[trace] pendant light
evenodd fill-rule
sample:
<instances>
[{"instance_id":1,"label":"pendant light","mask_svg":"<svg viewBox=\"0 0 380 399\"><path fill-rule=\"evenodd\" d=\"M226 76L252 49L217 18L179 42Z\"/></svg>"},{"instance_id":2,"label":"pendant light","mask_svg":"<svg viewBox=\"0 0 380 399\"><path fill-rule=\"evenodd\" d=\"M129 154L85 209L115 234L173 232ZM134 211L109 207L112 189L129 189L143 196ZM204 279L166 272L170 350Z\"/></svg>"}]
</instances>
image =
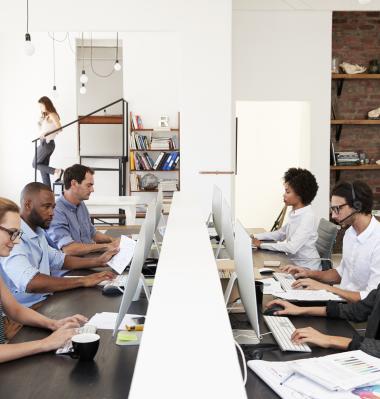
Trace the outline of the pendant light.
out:
<instances>
[{"instance_id":1,"label":"pendant light","mask_svg":"<svg viewBox=\"0 0 380 399\"><path fill-rule=\"evenodd\" d=\"M121 70L121 66L118 59L118 33L117 31L116 44L116 60L114 64L114 70L118 72L119 71Z\"/></svg>"},{"instance_id":2,"label":"pendant light","mask_svg":"<svg viewBox=\"0 0 380 399\"><path fill-rule=\"evenodd\" d=\"M52 97L56 99L57 99L59 95L57 90L56 83L55 64L55 44L54 31L52 35L53 51L53 80Z\"/></svg>"},{"instance_id":3,"label":"pendant light","mask_svg":"<svg viewBox=\"0 0 380 399\"><path fill-rule=\"evenodd\" d=\"M31 41L31 36L29 33L29 0L27 0L27 15L26 22L27 22L25 38L24 49L25 54L29 56L33 55L35 51L35 48Z\"/></svg>"},{"instance_id":4,"label":"pendant light","mask_svg":"<svg viewBox=\"0 0 380 399\"><path fill-rule=\"evenodd\" d=\"M83 31L82 33L82 40L81 38L82 46L82 70L80 78L80 83L85 84L88 82L88 77L85 72L84 63L84 46Z\"/></svg>"}]
</instances>

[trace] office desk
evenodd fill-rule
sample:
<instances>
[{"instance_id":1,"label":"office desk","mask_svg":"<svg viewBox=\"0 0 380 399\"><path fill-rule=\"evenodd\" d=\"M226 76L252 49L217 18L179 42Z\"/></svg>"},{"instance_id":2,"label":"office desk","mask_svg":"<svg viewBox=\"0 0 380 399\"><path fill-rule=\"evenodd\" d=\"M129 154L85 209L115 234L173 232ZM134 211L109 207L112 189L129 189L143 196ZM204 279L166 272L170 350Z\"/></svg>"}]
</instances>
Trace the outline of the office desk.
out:
<instances>
[{"instance_id":1,"label":"office desk","mask_svg":"<svg viewBox=\"0 0 380 399\"><path fill-rule=\"evenodd\" d=\"M0 365L0 397L12 399L79 398L126 399L130 388L138 350L138 346L117 346L110 330L99 330L98 333L101 337L99 349L94 362L80 362L67 356L59 356L52 353L41 354L17 360ZM100 286L93 288L79 289L55 294L46 300L38 311L50 317L57 318L65 317L74 313L81 313L88 317L98 312L104 311L117 312L122 297L106 297L102 295ZM13 343L22 342L47 337L47 331L34 328L24 327L11 342ZM133 303L129 312L145 314L147 307L145 298Z\"/></svg>"}]
</instances>

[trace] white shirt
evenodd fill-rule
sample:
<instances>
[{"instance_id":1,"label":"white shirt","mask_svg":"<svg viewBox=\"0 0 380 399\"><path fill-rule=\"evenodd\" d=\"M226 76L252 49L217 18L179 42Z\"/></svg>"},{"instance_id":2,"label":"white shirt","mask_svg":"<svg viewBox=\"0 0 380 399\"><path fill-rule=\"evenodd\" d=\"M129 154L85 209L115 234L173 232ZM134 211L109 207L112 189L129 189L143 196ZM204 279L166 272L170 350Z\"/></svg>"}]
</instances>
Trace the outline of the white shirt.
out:
<instances>
[{"instance_id":1,"label":"white shirt","mask_svg":"<svg viewBox=\"0 0 380 399\"><path fill-rule=\"evenodd\" d=\"M291 261L296 265L302 266L314 270L319 270L321 266L320 256L315 245L318 238L318 222L310 205L301 208L290 212L287 223L278 230L272 232L256 234L255 237L260 240L269 240L282 241L275 243L262 243L260 247L267 250L286 252Z\"/></svg>"},{"instance_id":2,"label":"white shirt","mask_svg":"<svg viewBox=\"0 0 380 399\"><path fill-rule=\"evenodd\" d=\"M336 270L341 277L340 288L347 290L359 292L362 300L368 295L370 291L376 288L380 282L380 224L373 216L370 223L362 233L358 235L352 225L346 232L343 240L342 261Z\"/></svg>"}]
</instances>

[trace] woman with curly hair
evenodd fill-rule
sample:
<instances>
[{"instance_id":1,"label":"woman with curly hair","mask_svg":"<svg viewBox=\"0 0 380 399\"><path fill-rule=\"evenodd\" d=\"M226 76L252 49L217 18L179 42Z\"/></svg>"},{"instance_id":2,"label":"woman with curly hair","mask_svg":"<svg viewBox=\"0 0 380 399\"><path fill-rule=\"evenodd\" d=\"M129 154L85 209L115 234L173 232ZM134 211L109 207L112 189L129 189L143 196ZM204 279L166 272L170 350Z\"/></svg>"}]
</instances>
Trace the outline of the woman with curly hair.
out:
<instances>
[{"instance_id":1,"label":"woman with curly hair","mask_svg":"<svg viewBox=\"0 0 380 399\"><path fill-rule=\"evenodd\" d=\"M318 238L318 221L312 209L311 204L317 193L318 189L318 185L314 175L306 169L296 168L291 168L285 172L284 179L284 185L285 191L283 197L285 205L292 207L287 223L277 230L272 232L256 234L253 239L253 243L256 247L268 250L284 252L288 254L293 264L316 270L321 269L321 264L316 246L316 242ZM274 243L265 243L261 240L274 240Z\"/></svg>"}]
</instances>

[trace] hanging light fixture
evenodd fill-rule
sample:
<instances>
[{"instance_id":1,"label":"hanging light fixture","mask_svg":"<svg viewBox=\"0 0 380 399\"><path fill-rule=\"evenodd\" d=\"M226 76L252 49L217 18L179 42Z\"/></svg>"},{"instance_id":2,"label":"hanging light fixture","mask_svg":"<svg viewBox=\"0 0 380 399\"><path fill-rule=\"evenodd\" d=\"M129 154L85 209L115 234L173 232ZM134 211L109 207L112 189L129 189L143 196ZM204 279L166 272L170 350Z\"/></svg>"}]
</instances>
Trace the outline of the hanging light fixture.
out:
<instances>
[{"instance_id":1,"label":"hanging light fixture","mask_svg":"<svg viewBox=\"0 0 380 399\"><path fill-rule=\"evenodd\" d=\"M121 70L121 66L118 59L118 33L117 31L116 44L116 60L114 64L114 69L115 71L119 71Z\"/></svg>"},{"instance_id":2,"label":"hanging light fixture","mask_svg":"<svg viewBox=\"0 0 380 399\"><path fill-rule=\"evenodd\" d=\"M55 44L54 31L52 35L53 51L53 80L52 97L56 99L57 99L59 95L57 90L56 83L55 64Z\"/></svg>"},{"instance_id":3,"label":"hanging light fixture","mask_svg":"<svg viewBox=\"0 0 380 399\"><path fill-rule=\"evenodd\" d=\"M31 41L31 36L29 33L29 0L27 0L27 16L26 20L27 24L26 30L24 47L24 51L26 55L30 56L34 54L35 50L34 46Z\"/></svg>"},{"instance_id":4,"label":"hanging light fixture","mask_svg":"<svg viewBox=\"0 0 380 399\"><path fill-rule=\"evenodd\" d=\"M85 72L84 63L84 46L83 31L82 33L82 66L82 70L80 78L80 83L85 84L88 82L88 77Z\"/></svg>"},{"instance_id":5,"label":"hanging light fixture","mask_svg":"<svg viewBox=\"0 0 380 399\"><path fill-rule=\"evenodd\" d=\"M80 93L81 94L83 95L86 94L87 90L85 85L83 82L79 91Z\"/></svg>"}]
</instances>

